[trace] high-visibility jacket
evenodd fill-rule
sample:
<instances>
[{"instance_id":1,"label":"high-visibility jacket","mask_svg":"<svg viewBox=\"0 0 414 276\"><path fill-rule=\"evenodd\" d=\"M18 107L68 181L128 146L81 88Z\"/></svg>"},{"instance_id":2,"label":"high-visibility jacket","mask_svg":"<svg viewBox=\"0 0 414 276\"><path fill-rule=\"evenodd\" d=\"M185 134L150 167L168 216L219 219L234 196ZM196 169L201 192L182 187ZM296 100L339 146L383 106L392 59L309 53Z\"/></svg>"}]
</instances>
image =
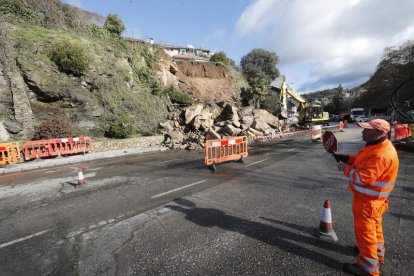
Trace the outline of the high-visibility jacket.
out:
<instances>
[{"instance_id":1,"label":"high-visibility jacket","mask_svg":"<svg viewBox=\"0 0 414 276\"><path fill-rule=\"evenodd\" d=\"M347 163L351 165L345 167L344 172L345 176L349 178L349 184L348 188L351 190L356 198L366 201L379 200L383 200L387 199L394 187L398 172L399 162L398 156L396 151L390 140L387 139L375 144L368 145L359 151L356 156L350 156Z\"/></svg>"}]
</instances>

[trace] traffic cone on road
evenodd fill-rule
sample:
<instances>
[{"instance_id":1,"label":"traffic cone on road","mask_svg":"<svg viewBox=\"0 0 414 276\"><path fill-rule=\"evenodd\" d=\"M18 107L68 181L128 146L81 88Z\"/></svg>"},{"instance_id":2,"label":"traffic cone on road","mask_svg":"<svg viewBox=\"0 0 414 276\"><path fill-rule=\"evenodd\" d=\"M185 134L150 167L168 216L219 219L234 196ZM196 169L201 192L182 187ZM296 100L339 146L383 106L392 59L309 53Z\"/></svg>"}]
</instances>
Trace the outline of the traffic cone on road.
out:
<instances>
[{"instance_id":1,"label":"traffic cone on road","mask_svg":"<svg viewBox=\"0 0 414 276\"><path fill-rule=\"evenodd\" d=\"M331 215L330 203L329 199L324 202L324 206L322 211L321 216L320 224L318 229L316 229L316 235L320 238L336 242L338 239L336 234L333 228L332 218Z\"/></svg>"},{"instance_id":2,"label":"traffic cone on road","mask_svg":"<svg viewBox=\"0 0 414 276\"><path fill-rule=\"evenodd\" d=\"M339 130L340 132L344 132L344 128L343 130L344 125L343 121L340 121L339 124Z\"/></svg>"},{"instance_id":3,"label":"traffic cone on road","mask_svg":"<svg viewBox=\"0 0 414 276\"><path fill-rule=\"evenodd\" d=\"M78 183L77 183L78 185L86 183L86 181L83 175L83 168L79 168L77 169L78 173Z\"/></svg>"}]
</instances>

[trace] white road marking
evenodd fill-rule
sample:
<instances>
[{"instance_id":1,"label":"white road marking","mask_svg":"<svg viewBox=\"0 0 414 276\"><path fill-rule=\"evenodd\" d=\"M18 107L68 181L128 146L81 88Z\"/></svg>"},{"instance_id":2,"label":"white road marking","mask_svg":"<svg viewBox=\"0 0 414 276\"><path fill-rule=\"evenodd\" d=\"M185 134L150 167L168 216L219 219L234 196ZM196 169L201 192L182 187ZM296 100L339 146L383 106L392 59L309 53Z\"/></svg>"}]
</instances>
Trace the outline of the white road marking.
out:
<instances>
[{"instance_id":1,"label":"white road marking","mask_svg":"<svg viewBox=\"0 0 414 276\"><path fill-rule=\"evenodd\" d=\"M206 179L204 180L202 180L188 185L184 186L162 193L152 196L151 199L157 198L165 195L171 193L178 191L182 189L183 189L196 185L200 184L208 180Z\"/></svg>"},{"instance_id":2,"label":"white road marking","mask_svg":"<svg viewBox=\"0 0 414 276\"><path fill-rule=\"evenodd\" d=\"M169 159L171 160L166 160L158 162L159 163L165 163L175 161L180 159Z\"/></svg>"},{"instance_id":3,"label":"white road marking","mask_svg":"<svg viewBox=\"0 0 414 276\"><path fill-rule=\"evenodd\" d=\"M0 249L11 245L14 244L18 243L25 240L38 236L48 232L52 230L53 229L48 229L28 236L18 239L5 243L0 245Z\"/></svg>"},{"instance_id":4,"label":"white road marking","mask_svg":"<svg viewBox=\"0 0 414 276\"><path fill-rule=\"evenodd\" d=\"M288 150L289 152L294 150L297 149L296 147Z\"/></svg>"},{"instance_id":5,"label":"white road marking","mask_svg":"<svg viewBox=\"0 0 414 276\"><path fill-rule=\"evenodd\" d=\"M245 166L246 167L247 167L260 163L265 161L269 159L267 158L259 161L257 161L252 163Z\"/></svg>"}]
</instances>

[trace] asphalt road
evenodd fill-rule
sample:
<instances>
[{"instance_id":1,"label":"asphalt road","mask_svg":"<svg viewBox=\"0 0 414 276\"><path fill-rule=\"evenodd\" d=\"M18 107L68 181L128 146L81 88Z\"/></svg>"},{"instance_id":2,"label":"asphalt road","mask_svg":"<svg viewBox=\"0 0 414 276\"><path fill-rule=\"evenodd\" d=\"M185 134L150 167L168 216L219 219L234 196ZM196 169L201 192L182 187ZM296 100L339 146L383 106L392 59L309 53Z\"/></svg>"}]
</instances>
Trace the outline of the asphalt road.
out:
<instances>
[{"instance_id":1,"label":"asphalt road","mask_svg":"<svg viewBox=\"0 0 414 276\"><path fill-rule=\"evenodd\" d=\"M213 173L203 166L203 152L169 151L119 157L0 175L0 275L347 275L341 271L342 263L354 261L352 247L354 243L350 193L346 187L346 179L336 168L336 162L323 148L320 142L311 142L309 137L297 137L251 145L245 163L231 162L217 166L217 172ZM381 269L384 275L410 275L414 267L414 250L412 246L414 238L414 153L399 152L401 164L397 185L390 199L390 209L383 219L387 251L385 264ZM321 240L313 236L314 229L319 226L323 201L330 199L334 226L339 239L337 244ZM354 152L363 147L359 129L352 127L337 135L340 152ZM84 167L87 183L77 187L77 167Z\"/></svg>"}]
</instances>

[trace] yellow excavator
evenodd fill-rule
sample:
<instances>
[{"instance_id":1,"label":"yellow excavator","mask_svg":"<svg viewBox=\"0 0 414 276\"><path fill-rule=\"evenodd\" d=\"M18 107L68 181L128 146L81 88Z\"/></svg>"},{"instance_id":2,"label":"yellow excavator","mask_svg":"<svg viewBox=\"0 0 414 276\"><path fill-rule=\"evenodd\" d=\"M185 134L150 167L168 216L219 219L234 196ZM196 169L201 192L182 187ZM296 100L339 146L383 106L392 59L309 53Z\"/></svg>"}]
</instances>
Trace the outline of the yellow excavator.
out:
<instances>
[{"instance_id":1,"label":"yellow excavator","mask_svg":"<svg viewBox=\"0 0 414 276\"><path fill-rule=\"evenodd\" d=\"M277 110L278 115L280 119L288 119L288 95L298 108L299 115L297 124L308 127L316 124L329 125L329 113L324 111L321 103L316 101L311 103L307 101L301 96L292 88L288 86L285 80L285 76L281 75L275 80L271 82L270 87L271 91L273 91L279 94L278 101L279 106Z\"/></svg>"}]
</instances>

